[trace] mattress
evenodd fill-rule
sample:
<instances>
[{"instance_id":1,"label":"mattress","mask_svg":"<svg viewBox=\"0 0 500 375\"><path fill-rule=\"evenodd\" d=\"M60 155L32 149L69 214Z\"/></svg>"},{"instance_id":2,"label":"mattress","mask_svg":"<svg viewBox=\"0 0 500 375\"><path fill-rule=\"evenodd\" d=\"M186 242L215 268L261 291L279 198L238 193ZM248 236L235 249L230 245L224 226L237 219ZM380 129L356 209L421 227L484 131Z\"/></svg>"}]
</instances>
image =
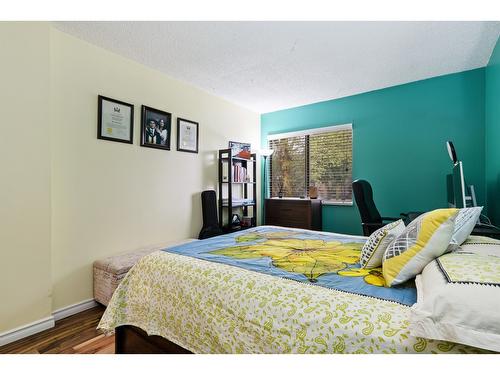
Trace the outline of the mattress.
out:
<instances>
[{"instance_id":1,"label":"mattress","mask_svg":"<svg viewBox=\"0 0 500 375\"><path fill-rule=\"evenodd\" d=\"M278 233L290 240L288 228L261 227L236 234L217 237L217 240L207 240L158 251L144 257L131 269L114 294L98 327L110 333L119 325L134 325L153 335L159 335L195 353L480 353L485 351L464 345L410 336L409 328L410 307L404 303L351 290L341 290L341 283L321 283L322 278L329 279L333 273L355 274L358 264L344 253L344 267L338 263L335 271L313 273L302 261L292 266L281 263L273 254L259 253L249 260L248 255L241 247L265 244L278 238L273 234L261 237L263 233ZM327 242L339 242L343 244L362 244L366 238L300 231L292 236L328 236ZM251 265L232 264L216 259L206 260L207 254L246 260ZM229 241L232 245L213 250L214 241ZM252 261L268 264L265 271L251 266ZM365 280L366 275L346 276L350 280L357 278ZM324 253L315 260L322 262Z\"/></svg>"}]
</instances>

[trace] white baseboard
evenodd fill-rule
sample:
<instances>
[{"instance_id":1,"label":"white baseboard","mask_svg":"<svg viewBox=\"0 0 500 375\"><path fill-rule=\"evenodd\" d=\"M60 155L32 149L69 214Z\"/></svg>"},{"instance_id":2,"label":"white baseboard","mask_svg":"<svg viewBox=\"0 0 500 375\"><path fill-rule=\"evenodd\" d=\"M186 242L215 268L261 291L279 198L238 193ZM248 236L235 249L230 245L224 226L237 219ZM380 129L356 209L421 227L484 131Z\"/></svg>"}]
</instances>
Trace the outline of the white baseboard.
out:
<instances>
[{"instance_id":1,"label":"white baseboard","mask_svg":"<svg viewBox=\"0 0 500 375\"><path fill-rule=\"evenodd\" d=\"M55 326L55 322L62 319L97 306L97 302L93 299L89 299L54 311L51 316L5 332L0 332L0 347L10 343L35 334L54 327Z\"/></svg>"},{"instance_id":2,"label":"white baseboard","mask_svg":"<svg viewBox=\"0 0 500 375\"><path fill-rule=\"evenodd\" d=\"M48 317L28 324L5 332L0 333L0 346L2 346L21 339L35 334L54 327L55 323L54 316Z\"/></svg>"},{"instance_id":3,"label":"white baseboard","mask_svg":"<svg viewBox=\"0 0 500 375\"><path fill-rule=\"evenodd\" d=\"M97 306L97 302L93 299L88 299L72 305L70 305L54 311L53 314L54 320L57 321L73 315L84 311Z\"/></svg>"}]
</instances>

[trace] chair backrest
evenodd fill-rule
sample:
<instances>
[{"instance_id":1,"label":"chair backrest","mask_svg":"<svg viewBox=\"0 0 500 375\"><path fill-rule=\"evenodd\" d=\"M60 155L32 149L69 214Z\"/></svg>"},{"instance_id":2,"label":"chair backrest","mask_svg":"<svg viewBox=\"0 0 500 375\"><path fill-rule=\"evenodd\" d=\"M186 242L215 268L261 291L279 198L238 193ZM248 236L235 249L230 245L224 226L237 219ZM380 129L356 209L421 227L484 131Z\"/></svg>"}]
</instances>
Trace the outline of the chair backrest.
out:
<instances>
[{"instance_id":1,"label":"chair backrest","mask_svg":"<svg viewBox=\"0 0 500 375\"><path fill-rule=\"evenodd\" d=\"M361 218L362 223L382 223L382 219L373 199L373 192L371 186L369 182L365 180L355 180L352 184L356 203L358 207Z\"/></svg>"},{"instance_id":2,"label":"chair backrest","mask_svg":"<svg viewBox=\"0 0 500 375\"><path fill-rule=\"evenodd\" d=\"M203 218L203 227L207 227L215 225L218 226L218 219L216 199L216 192L213 190L206 190L201 193L202 206Z\"/></svg>"},{"instance_id":3,"label":"chair backrest","mask_svg":"<svg viewBox=\"0 0 500 375\"><path fill-rule=\"evenodd\" d=\"M204 239L223 234L222 230L219 226L218 219L216 197L216 192L213 190L208 190L201 193L202 206L203 222L203 227L200 232L199 239Z\"/></svg>"}]
</instances>

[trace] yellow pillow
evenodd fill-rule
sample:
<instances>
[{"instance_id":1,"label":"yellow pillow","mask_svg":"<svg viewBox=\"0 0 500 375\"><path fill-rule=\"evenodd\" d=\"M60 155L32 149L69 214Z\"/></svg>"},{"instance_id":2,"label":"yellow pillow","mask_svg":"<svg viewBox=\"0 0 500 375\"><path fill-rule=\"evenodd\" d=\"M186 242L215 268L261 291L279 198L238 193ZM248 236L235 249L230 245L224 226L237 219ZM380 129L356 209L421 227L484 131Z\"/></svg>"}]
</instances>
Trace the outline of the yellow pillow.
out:
<instances>
[{"instance_id":1,"label":"yellow pillow","mask_svg":"<svg viewBox=\"0 0 500 375\"><path fill-rule=\"evenodd\" d=\"M387 285L392 286L402 283L414 277L422 271L425 266L433 260L446 252L454 231L454 222L460 210L452 208L453 209L439 209L422 214L410 223L401 234L397 236L394 240L388 247L384 255L383 264L383 275Z\"/></svg>"}]
</instances>

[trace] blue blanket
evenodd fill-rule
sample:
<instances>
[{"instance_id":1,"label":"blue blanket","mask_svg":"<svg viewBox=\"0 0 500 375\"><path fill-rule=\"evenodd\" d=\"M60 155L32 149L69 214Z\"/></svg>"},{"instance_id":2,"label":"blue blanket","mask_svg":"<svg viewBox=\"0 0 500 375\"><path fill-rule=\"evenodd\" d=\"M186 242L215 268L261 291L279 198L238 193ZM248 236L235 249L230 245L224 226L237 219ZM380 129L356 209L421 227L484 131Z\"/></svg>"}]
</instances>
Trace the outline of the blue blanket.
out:
<instances>
[{"instance_id":1,"label":"blue blanket","mask_svg":"<svg viewBox=\"0 0 500 375\"><path fill-rule=\"evenodd\" d=\"M366 239L362 237L268 226L263 226L164 249L164 251L243 268L249 270L319 286L396 302L409 306L416 302L416 290L413 283L391 288L385 287L381 269L364 270L360 268L359 261L361 249Z\"/></svg>"}]
</instances>

